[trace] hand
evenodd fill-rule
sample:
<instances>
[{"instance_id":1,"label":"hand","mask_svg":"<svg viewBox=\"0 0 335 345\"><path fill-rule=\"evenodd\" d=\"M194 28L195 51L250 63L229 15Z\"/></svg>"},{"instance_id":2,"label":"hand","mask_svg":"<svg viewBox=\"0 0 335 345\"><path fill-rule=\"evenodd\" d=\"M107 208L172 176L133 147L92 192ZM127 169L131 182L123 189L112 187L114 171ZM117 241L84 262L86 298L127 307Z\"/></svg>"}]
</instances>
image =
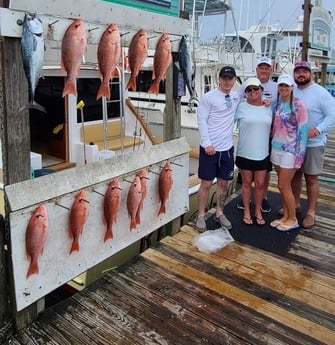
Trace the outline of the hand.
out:
<instances>
[{"instance_id":1,"label":"hand","mask_svg":"<svg viewBox=\"0 0 335 345\"><path fill-rule=\"evenodd\" d=\"M313 138L319 135L320 135L320 133L318 129L316 128L311 128L310 130L309 128L308 134L308 138Z\"/></svg>"},{"instance_id":2,"label":"hand","mask_svg":"<svg viewBox=\"0 0 335 345\"><path fill-rule=\"evenodd\" d=\"M266 99L262 100L263 105L268 106L272 105L271 104L271 100L269 99Z\"/></svg>"},{"instance_id":3,"label":"hand","mask_svg":"<svg viewBox=\"0 0 335 345\"><path fill-rule=\"evenodd\" d=\"M208 145L205 149L206 154L209 155L214 155L216 152L215 148L211 145L209 147Z\"/></svg>"}]
</instances>

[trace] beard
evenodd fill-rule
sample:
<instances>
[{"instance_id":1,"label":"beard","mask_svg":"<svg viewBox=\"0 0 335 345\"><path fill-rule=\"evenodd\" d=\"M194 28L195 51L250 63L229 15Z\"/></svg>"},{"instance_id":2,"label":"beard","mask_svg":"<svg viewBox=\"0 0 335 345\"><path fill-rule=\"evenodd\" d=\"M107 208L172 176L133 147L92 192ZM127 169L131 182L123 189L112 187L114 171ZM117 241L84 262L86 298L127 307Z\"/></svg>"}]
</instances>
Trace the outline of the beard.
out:
<instances>
[{"instance_id":1,"label":"beard","mask_svg":"<svg viewBox=\"0 0 335 345\"><path fill-rule=\"evenodd\" d=\"M309 84L311 81L311 77L309 78L305 77L304 79L298 78L300 79L295 79L295 83L299 86L299 85L301 86Z\"/></svg>"}]
</instances>

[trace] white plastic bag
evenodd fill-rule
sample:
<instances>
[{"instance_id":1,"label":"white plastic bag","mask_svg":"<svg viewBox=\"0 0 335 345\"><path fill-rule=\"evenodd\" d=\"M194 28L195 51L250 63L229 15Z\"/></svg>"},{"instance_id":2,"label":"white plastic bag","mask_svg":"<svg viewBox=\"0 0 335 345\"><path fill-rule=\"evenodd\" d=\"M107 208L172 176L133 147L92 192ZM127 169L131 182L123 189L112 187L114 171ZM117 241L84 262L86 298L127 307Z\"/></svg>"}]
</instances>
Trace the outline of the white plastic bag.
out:
<instances>
[{"instance_id":1,"label":"white plastic bag","mask_svg":"<svg viewBox=\"0 0 335 345\"><path fill-rule=\"evenodd\" d=\"M195 236L193 240L193 245L197 247L200 252L210 253L218 251L228 244L234 241L233 237L231 235L228 230L220 229L210 230Z\"/></svg>"}]
</instances>

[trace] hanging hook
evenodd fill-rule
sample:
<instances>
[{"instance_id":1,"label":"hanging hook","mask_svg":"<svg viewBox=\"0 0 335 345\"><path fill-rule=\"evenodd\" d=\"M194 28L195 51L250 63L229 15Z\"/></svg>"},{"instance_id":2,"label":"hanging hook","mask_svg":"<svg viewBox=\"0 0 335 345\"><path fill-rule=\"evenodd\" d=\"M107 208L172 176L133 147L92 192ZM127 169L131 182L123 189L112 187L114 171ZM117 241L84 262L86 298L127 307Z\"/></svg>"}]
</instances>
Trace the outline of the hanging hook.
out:
<instances>
[{"instance_id":1,"label":"hanging hook","mask_svg":"<svg viewBox=\"0 0 335 345\"><path fill-rule=\"evenodd\" d=\"M99 27L95 27L91 29L88 29L89 34L92 30L93 31L99 29Z\"/></svg>"},{"instance_id":2,"label":"hanging hook","mask_svg":"<svg viewBox=\"0 0 335 345\"><path fill-rule=\"evenodd\" d=\"M52 28L52 26L58 22L59 22L59 20L55 20L54 22L48 24L48 27L51 28Z\"/></svg>"},{"instance_id":3,"label":"hanging hook","mask_svg":"<svg viewBox=\"0 0 335 345\"><path fill-rule=\"evenodd\" d=\"M120 37L124 36L125 35L130 34L130 31L124 33L120 33Z\"/></svg>"},{"instance_id":4,"label":"hanging hook","mask_svg":"<svg viewBox=\"0 0 335 345\"><path fill-rule=\"evenodd\" d=\"M61 204L57 202L55 202L55 205L61 207L65 209L70 210L70 208Z\"/></svg>"}]
</instances>

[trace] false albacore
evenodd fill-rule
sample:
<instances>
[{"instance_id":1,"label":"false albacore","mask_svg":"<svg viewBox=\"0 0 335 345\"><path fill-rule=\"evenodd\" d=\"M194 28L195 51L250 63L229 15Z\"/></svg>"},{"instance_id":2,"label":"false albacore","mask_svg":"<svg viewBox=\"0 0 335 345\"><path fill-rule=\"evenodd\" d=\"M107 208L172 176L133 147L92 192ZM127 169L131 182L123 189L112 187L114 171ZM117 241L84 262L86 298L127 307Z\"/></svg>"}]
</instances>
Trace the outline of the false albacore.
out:
<instances>
[{"instance_id":1,"label":"false albacore","mask_svg":"<svg viewBox=\"0 0 335 345\"><path fill-rule=\"evenodd\" d=\"M190 94L190 102L198 102L197 98L194 83L194 75L195 73L194 66L191 55L189 44L185 35L181 37L181 40L179 46L179 64L182 75Z\"/></svg>"},{"instance_id":2,"label":"false albacore","mask_svg":"<svg viewBox=\"0 0 335 345\"><path fill-rule=\"evenodd\" d=\"M44 107L34 101L35 90L37 86L39 79L42 75L42 70L44 58L44 52L45 50L43 34L43 27L42 22L36 14L30 14L26 13L24 18L21 42L21 51L24 70L28 83L29 103L19 109L19 112L33 108L43 112L47 112Z\"/></svg>"}]
</instances>

